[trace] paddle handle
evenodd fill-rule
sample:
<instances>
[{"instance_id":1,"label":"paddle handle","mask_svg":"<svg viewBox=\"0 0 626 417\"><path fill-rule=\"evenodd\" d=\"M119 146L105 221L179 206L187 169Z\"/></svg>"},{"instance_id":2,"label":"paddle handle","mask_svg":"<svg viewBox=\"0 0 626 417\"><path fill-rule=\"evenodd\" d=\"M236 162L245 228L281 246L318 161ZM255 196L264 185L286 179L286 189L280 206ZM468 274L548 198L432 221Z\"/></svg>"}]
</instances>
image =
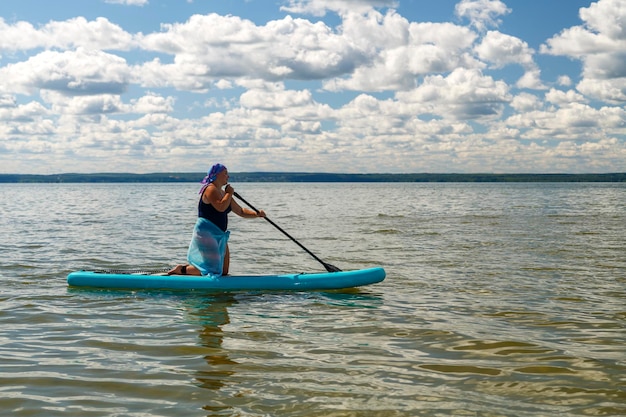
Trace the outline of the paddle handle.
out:
<instances>
[{"instance_id":1,"label":"paddle handle","mask_svg":"<svg viewBox=\"0 0 626 417\"><path fill-rule=\"evenodd\" d=\"M335 266L328 264L323 261L300 243L288 233L275 223L266 216L263 218L267 221L310 255L316 260L323 265L328 272L340 272L341 270ZM258 213L260 211L247 201L236 192L234 192L234 196L250 207L253 210Z\"/></svg>"}]
</instances>

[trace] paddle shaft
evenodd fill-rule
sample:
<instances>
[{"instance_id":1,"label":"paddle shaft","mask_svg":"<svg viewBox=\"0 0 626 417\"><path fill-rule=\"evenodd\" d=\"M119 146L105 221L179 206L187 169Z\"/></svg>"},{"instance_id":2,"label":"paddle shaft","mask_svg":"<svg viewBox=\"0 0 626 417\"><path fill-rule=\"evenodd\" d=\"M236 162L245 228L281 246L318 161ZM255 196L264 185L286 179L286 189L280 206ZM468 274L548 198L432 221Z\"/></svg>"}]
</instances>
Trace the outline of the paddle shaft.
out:
<instances>
[{"instance_id":1,"label":"paddle shaft","mask_svg":"<svg viewBox=\"0 0 626 417\"><path fill-rule=\"evenodd\" d=\"M337 267L327 263L323 261L284 230L267 217L263 217L267 221L310 255L316 260L323 265L328 272L340 272L341 270ZM256 212L259 213L259 210L247 201L236 192L234 192L234 196L240 200Z\"/></svg>"}]
</instances>

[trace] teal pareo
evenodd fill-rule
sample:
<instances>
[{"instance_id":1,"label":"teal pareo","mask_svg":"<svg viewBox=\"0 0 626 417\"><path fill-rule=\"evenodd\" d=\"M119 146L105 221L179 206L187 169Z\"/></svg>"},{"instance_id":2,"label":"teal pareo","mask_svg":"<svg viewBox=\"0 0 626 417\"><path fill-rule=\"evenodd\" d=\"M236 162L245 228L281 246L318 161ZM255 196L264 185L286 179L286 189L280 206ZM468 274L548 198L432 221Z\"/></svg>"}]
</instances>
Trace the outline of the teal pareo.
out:
<instances>
[{"instance_id":1,"label":"teal pareo","mask_svg":"<svg viewBox=\"0 0 626 417\"><path fill-rule=\"evenodd\" d=\"M223 231L217 226L209 220L200 217L196 222L189 247L187 257L189 264L193 265L200 271L202 275L222 275L226 247L230 233L229 231Z\"/></svg>"}]
</instances>

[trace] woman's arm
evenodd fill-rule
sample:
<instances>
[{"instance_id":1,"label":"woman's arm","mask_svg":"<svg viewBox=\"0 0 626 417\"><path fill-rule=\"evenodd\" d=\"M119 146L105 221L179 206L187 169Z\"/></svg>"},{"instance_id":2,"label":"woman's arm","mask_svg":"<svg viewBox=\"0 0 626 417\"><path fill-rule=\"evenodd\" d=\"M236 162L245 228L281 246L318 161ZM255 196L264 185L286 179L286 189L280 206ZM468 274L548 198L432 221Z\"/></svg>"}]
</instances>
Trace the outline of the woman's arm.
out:
<instances>
[{"instance_id":1,"label":"woman's arm","mask_svg":"<svg viewBox=\"0 0 626 417\"><path fill-rule=\"evenodd\" d=\"M211 185L207 187L202 197L203 201L207 204L211 204L218 212L223 212L230 206L233 201L232 196L232 187L230 192L226 192L222 195L220 191L215 185L211 184Z\"/></svg>"},{"instance_id":2,"label":"woman's arm","mask_svg":"<svg viewBox=\"0 0 626 417\"><path fill-rule=\"evenodd\" d=\"M265 212L261 209L257 214L257 212L251 209L247 208L243 208L233 199L231 203L231 208L234 213L242 217L246 218L265 217Z\"/></svg>"}]
</instances>

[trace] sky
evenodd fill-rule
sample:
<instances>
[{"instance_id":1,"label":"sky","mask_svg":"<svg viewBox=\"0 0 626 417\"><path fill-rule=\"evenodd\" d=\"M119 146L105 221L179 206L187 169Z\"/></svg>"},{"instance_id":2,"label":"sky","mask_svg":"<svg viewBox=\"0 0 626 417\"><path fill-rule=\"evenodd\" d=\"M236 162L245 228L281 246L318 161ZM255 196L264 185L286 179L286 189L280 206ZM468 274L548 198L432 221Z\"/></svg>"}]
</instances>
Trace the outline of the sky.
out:
<instances>
[{"instance_id":1,"label":"sky","mask_svg":"<svg viewBox=\"0 0 626 417\"><path fill-rule=\"evenodd\" d=\"M24 0L0 2L0 174L203 172L219 161L233 172L427 173L595 173L626 172L626 1L620 0L191 0Z\"/></svg>"}]
</instances>

